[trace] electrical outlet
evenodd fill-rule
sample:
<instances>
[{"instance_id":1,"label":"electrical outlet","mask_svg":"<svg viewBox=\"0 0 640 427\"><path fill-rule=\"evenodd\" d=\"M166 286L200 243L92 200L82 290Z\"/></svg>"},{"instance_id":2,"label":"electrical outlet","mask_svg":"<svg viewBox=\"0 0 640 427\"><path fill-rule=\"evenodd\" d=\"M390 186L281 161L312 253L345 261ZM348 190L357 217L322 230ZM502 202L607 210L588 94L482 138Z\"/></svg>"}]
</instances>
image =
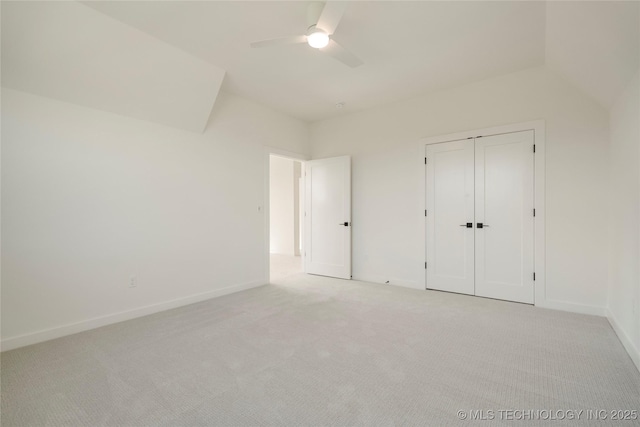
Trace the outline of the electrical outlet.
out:
<instances>
[{"instance_id":1,"label":"electrical outlet","mask_svg":"<svg viewBox=\"0 0 640 427\"><path fill-rule=\"evenodd\" d=\"M135 276L131 276L130 279L129 284L129 288L133 288L137 287L137 277Z\"/></svg>"}]
</instances>

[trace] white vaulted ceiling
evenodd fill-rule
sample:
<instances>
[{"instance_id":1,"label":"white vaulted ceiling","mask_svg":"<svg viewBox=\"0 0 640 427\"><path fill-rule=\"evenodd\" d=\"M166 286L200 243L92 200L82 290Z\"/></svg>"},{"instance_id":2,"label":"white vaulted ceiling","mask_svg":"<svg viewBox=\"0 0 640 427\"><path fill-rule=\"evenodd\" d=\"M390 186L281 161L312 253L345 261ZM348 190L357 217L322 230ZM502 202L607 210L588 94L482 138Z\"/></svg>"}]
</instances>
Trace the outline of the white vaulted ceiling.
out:
<instances>
[{"instance_id":1,"label":"white vaulted ceiling","mask_svg":"<svg viewBox=\"0 0 640 427\"><path fill-rule=\"evenodd\" d=\"M360 58L365 64L353 69L303 44L254 49L248 46L253 41L302 34L307 30L307 1L170 1L2 2L2 85L8 87L188 129L202 130L224 75L223 89L306 121L315 121L413 97L422 94L544 64L602 103L609 106L638 66L638 2L601 2L485 1L351 1L333 38ZM335 109L337 102L346 102L344 109Z\"/></svg>"},{"instance_id":2,"label":"white vaulted ceiling","mask_svg":"<svg viewBox=\"0 0 640 427\"><path fill-rule=\"evenodd\" d=\"M637 71L640 64L640 1L575 2L558 1L547 3L546 56L546 65L605 106L610 107L629 81Z\"/></svg>"},{"instance_id":3,"label":"white vaulted ceiling","mask_svg":"<svg viewBox=\"0 0 640 427\"><path fill-rule=\"evenodd\" d=\"M203 132L224 77L224 70L129 26L76 2L6 2L2 1L2 86L7 87L119 114L198 132Z\"/></svg>"},{"instance_id":4,"label":"white vaulted ceiling","mask_svg":"<svg viewBox=\"0 0 640 427\"><path fill-rule=\"evenodd\" d=\"M418 94L544 64L544 4L537 2L442 2L356 1L350 3L335 33L335 40L364 60L364 65L352 69L305 45L293 45L251 50L249 42L306 33L308 1L282 1L143 2L128 1L123 2L86 2L89 6L226 70L224 89L273 107L301 119L311 121L408 98ZM335 104L341 101L347 102L344 109L336 112Z\"/></svg>"}]
</instances>

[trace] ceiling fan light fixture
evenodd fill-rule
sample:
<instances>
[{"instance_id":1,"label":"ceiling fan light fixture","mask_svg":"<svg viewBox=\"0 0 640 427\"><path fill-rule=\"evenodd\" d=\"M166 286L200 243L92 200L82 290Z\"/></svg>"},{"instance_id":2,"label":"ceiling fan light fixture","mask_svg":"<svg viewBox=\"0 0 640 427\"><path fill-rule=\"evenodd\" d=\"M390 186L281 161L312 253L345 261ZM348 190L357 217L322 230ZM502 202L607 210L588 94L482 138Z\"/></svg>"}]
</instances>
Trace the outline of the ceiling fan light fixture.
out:
<instances>
[{"instance_id":1,"label":"ceiling fan light fixture","mask_svg":"<svg viewBox=\"0 0 640 427\"><path fill-rule=\"evenodd\" d=\"M307 43L312 47L318 49L322 48L327 46L329 42L329 35L324 32L320 30L315 29L307 35Z\"/></svg>"}]
</instances>

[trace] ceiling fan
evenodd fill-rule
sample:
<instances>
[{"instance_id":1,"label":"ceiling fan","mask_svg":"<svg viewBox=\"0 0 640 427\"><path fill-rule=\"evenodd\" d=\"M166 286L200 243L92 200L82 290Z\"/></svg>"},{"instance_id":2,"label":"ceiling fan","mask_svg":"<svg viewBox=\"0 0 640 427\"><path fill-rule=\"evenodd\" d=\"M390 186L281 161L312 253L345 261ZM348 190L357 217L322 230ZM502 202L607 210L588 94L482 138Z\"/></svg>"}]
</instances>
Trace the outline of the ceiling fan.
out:
<instances>
[{"instance_id":1,"label":"ceiling fan","mask_svg":"<svg viewBox=\"0 0 640 427\"><path fill-rule=\"evenodd\" d=\"M316 1L309 4L307 12L308 27L306 35L302 35L258 41L251 43L251 48L259 48L290 44L306 43L310 46L326 53L337 60L352 68L362 65L363 62L356 56L344 48L331 38L337 27L347 6L347 2L333 2L329 1L325 3Z\"/></svg>"}]
</instances>

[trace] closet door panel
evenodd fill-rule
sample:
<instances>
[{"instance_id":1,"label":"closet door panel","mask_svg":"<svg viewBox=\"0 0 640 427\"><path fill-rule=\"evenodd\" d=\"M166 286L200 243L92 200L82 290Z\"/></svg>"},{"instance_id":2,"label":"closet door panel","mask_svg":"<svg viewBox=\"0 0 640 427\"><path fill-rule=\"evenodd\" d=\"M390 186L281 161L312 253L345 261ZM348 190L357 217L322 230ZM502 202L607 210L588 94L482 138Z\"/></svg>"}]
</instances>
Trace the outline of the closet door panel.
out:
<instances>
[{"instance_id":1,"label":"closet door panel","mask_svg":"<svg viewBox=\"0 0 640 427\"><path fill-rule=\"evenodd\" d=\"M474 229L466 226L473 223L474 211L474 172L474 147L473 140L462 140L427 146L426 198L427 202L426 228L427 232L427 288L474 295Z\"/></svg>"},{"instance_id":2,"label":"closet door panel","mask_svg":"<svg viewBox=\"0 0 640 427\"><path fill-rule=\"evenodd\" d=\"M533 217L534 195L534 175L533 130L480 138L476 138L475 155L475 295L533 304L534 298L533 268L534 264L534 224Z\"/></svg>"}]
</instances>

